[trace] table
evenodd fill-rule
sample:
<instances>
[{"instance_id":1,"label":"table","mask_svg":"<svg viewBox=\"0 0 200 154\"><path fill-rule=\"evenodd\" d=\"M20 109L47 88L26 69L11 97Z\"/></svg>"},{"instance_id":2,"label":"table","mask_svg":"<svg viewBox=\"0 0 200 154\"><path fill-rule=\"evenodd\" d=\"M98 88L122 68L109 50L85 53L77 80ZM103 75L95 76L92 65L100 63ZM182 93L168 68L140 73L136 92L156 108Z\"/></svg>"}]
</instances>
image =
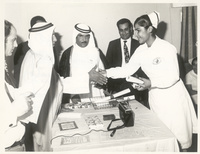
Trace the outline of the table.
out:
<instances>
[{"instance_id":1,"label":"table","mask_svg":"<svg viewBox=\"0 0 200 154\"><path fill-rule=\"evenodd\" d=\"M171 132L158 118L153 112L135 100L131 100L130 103L132 109L135 114L134 127L127 127L117 130L113 137L110 137L111 131L107 131L107 127L111 121L103 121L103 115L108 114L114 114L119 119L119 108L111 108L107 109L95 110L92 108L78 109L70 114L66 113L66 115L58 116L53 126L52 139L51 146L53 151L72 151L85 152L83 151L92 152L144 152L149 151L156 152L178 152L179 150L178 144L176 138ZM103 124L103 126L100 131L91 131L88 126L85 120L87 117L91 117L97 116ZM69 130L65 130L61 131L59 125L61 124L59 123L71 122L75 121L77 128ZM73 134L78 134L70 138Z\"/></svg>"}]
</instances>

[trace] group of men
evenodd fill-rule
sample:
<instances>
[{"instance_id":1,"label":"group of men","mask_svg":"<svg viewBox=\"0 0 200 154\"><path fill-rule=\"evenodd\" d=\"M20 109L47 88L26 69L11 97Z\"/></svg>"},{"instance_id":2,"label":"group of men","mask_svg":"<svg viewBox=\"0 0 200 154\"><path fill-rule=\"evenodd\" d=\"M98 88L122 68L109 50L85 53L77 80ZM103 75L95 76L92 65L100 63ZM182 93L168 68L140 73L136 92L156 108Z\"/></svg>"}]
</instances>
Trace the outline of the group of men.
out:
<instances>
[{"instance_id":1,"label":"group of men","mask_svg":"<svg viewBox=\"0 0 200 154\"><path fill-rule=\"evenodd\" d=\"M168 42L157 37L156 32L160 17L158 12L154 12L140 16L135 20L134 25L138 41L132 38L133 32L133 27L130 21L124 18L117 21L117 27L119 32L120 38L110 42L105 56L101 50L97 47L93 33L89 26L81 23L75 24L73 34L73 45L63 52L56 73L55 64L55 50L53 50L57 40L54 31L55 27L52 23L48 23L43 17L35 17L30 21L35 21L29 30L28 47L26 44L26 54L20 59L21 63L18 69L19 77L16 87L8 70L9 63L5 61L5 90L8 98L5 106L3 110L10 119L3 123L4 132L3 139L7 141L3 144L9 152L18 145L22 138L24 130L24 125L26 126L25 141L27 145L32 136L33 142L30 147L26 146L26 151L51 151L50 143L52 132L52 125L61 107L61 103L73 103L89 97L103 97L106 95L111 95L124 89L130 88L131 92L125 95L135 95L137 100L143 103L147 106L147 88L149 91L149 103L151 109L160 119L174 134L180 144L181 150L186 150L192 145L192 133L196 133L197 120L192 103L191 99L182 81L179 76L179 69L176 48ZM5 21L5 57L9 57L16 46L16 30L12 24ZM121 78L124 78L131 75L139 78L144 82L133 89L132 84ZM13 111L12 116L7 115L9 109ZM15 128L19 128L20 133L16 133ZM24 105L20 107L19 99ZM182 129L177 129L179 125ZM146 72L142 72L141 68Z\"/></svg>"},{"instance_id":2,"label":"group of men","mask_svg":"<svg viewBox=\"0 0 200 154\"><path fill-rule=\"evenodd\" d=\"M74 26L73 37L73 45L64 51L62 55L58 64L58 72L63 79L64 86L62 104L69 103L71 100L73 103L73 97L75 100L87 97L102 97L108 94L113 94L122 90L128 88L132 91L125 95L135 95L136 99L141 102L146 106L148 106L147 100L148 96L148 91L138 91L133 88L131 83L126 81L126 79L110 79L109 78L105 86L105 81L102 82L99 76L96 72L97 71L113 67L121 66L125 65L133 54L135 50L139 45L138 41L132 37L133 35L133 26L130 20L125 18L121 18L117 23L117 26L120 37L117 39L110 42L105 56L101 49L96 46L95 40L93 32L89 26L84 24L77 24ZM28 47L26 42L24 47L20 44L16 51L14 59L15 61L15 76L18 80L20 69L21 63L26 52L29 47ZM37 16L31 19L31 28L34 22L47 22L42 16ZM140 68L133 76L147 77L143 71ZM54 48L54 56L56 56L56 51Z\"/></svg>"},{"instance_id":3,"label":"group of men","mask_svg":"<svg viewBox=\"0 0 200 154\"><path fill-rule=\"evenodd\" d=\"M64 104L70 102L71 99L73 103L73 98L80 100L84 98L98 97L102 97L109 94L113 94L122 90L128 88L132 91L125 95L135 95L137 100L143 102L147 106L147 91L140 92L132 88L132 84L124 79L108 79L105 87L105 79L100 79L101 75L100 77L96 72L113 67L122 66L129 62L126 59L131 57L135 50L139 45L138 41L132 38L133 34L133 26L129 19L123 18L118 21L117 25L120 36L120 38L110 42L108 48L106 57L100 49L96 46L94 37L93 32L90 27L84 24L77 24L74 26L73 39L73 45L63 52L62 56L59 63L59 67L58 71L60 75L64 77L63 84L64 82L64 92L62 102ZM144 77L145 75L141 69L132 75ZM124 42L126 40L126 47L125 49ZM88 77L89 72L89 79Z\"/></svg>"},{"instance_id":4,"label":"group of men","mask_svg":"<svg viewBox=\"0 0 200 154\"><path fill-rule=\"evenodd\" d=\"M14 76L17 84L13 87L26 87L26 91L30 91L34 94L33 103L33 112L38 114L35 116L28 116L29 122L26 126L25 142L27 151L47 151L50 149L49 142L51 130L51 126L60 104L56 104L56 101L58 101L62 98L62 104L73 102L78 99L79 102L82 98L103 97L107 95L111 95L124 89L128 88L132 91L125 95L135 95L137 100L147 105L147 91L140 92L132 88L132 83L128 82L124 79L107 79L104 75L98 72L109 68L126 65L136 49L139 45L138 41L132 38L133 34L133 27L131 22L127 18L120 19L117 23L117 27L119 32L120 38L110 42L108 48L106 55L97 47L93 32L89 26L81 23L79 23L74 26L73 37L73 45L64 51L59 62L55 62L56 51L55 46L56 39L53 24L49 23L41 16L36 16L31 19L29 33L29 40L20 44L18 46L14 56ZM140 68L133 76L145 77L146 76ZM47 35L52 39L43 44L41 43ZM63 92L62 97L58 96L61 91ZM58 65L58 70L54 67ZM51 101L51 106L47 103ZM60 74L60 78L56 75ZM62 89L58 87L62 85ZM45 124L44 121L48 121Z\"/></svg>"},{"instance_id":5,"label":"group of men","mask_svg":"<svg viewBox=\"0 0 200 154\"><path fill-rule=\"evenodd\" d=\"M39 20L34 20L34 22L29 30L29 35L28 42L23 43L24 51L22 51L22 57L18 62L20 67L17 67L20 73L17 83L9 70L11 64L7 60L7 58L13 55L14 48L17 47L17 32L13 24L5 20L5 93L6 99L3 110L1 107L1 113L5 116L10 118L6 121L3 121L3 133L1 137L2 141L5 140L3 146L6 151L24 151L24 144L27 151L50 151L51 130L53 122L55 119L61 104L62 92L62 84L59 76L55 70L54 67L55 60L53 50L56 40L54 32L54 25L45 21L41 21L39 16Z\"/></svg>"}]
</instances>

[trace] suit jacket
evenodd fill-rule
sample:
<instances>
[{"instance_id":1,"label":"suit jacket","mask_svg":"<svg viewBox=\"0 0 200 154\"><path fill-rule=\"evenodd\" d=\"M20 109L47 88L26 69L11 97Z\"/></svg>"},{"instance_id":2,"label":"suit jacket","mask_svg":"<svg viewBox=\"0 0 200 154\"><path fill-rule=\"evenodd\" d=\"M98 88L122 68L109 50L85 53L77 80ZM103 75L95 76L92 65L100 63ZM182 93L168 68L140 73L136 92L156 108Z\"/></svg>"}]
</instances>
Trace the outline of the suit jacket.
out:
<instances>
[{"instance_id":1,"label":"suit jacket","mask_svg":"<svg viewBox=\"0 0 200 154\"><path fill-rule=\"evenodd\" d=\"M122 56L121 45L120 38L115 40L114 40L109 43L106 55L106 58L108 62L109 66L109 68L114 67L121 67L122 65ZM136 99L139 100L140 100L139 96L141 92L139 92L136 90L132 88L131 83L128 82L124 79L113 79L109 78L108 81L108 88L109 92L113 93L118 92L122 90L127 88L127 87L131 89L131 93L127 94L130 95L135 95ZM138 41L134 39L131 39L131 43L130 54L131 57L133 55L137 47L140 45ZM140 68L137 72L132 75L134 76L147 77L145 73Z\"/></svg>"},{"instance_id":2,"label":"suit jacket","mask_svg":"<svg viewBox=\"0 0 200 154\"><path fill-rule=\"evenodd\" d=\"M121 66L122 64L122 55L121 46L120 39L116 39L116 40L111 41L109 44L106 55L107 60L109 64L109 67L114 67ZM132 56L134 52L139 45L139 42L137 40L133 39L131 39L131 47L130 56Z\"/></svg>"}]
</instances>

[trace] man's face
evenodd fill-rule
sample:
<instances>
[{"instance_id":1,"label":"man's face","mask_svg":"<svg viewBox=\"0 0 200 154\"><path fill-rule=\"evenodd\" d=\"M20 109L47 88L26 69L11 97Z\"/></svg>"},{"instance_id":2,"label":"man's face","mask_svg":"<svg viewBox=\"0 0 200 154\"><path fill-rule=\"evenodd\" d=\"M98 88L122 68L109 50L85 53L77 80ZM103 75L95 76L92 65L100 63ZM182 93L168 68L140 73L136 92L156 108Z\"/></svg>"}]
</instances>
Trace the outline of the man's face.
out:
<instances>
[{"instance_id":1,"label":"man's face","mask_svg":"<svg viewBox=\"0 0 200 154\"><path fill-rule=\"evenodd\" d=\"M5 55L7 56L11 56L13 52L15 47L17 47L17 40L16 42L17 38L17 34L16 30L12 25L11 28L10 34L7 38L5 44Z\"/></svg>"},{"instance_id":2,"label":"man's face","mask_svg":"<svg viewBox=\"0 0 200 154\"><path fill-rule=\"evenodd\" d=\"M90 35L89 34L85 34L79 33L76 38L76 44L80 47L84 48L85 47L89 44Z\"/></svg>"},{"instance_id":3,"label":"man's face","mask_svg":"<svg viewBox=\"0 0 200 154\"><path fill-rule=\"evenodd\" d=\"M129 39L132 35L133 30L130 26L129 28L129 24L127 23L123 23L125 24L120 24L118 28L119 33L121 38L124 40L125 40Z\"/></svg>"}]
</instances>

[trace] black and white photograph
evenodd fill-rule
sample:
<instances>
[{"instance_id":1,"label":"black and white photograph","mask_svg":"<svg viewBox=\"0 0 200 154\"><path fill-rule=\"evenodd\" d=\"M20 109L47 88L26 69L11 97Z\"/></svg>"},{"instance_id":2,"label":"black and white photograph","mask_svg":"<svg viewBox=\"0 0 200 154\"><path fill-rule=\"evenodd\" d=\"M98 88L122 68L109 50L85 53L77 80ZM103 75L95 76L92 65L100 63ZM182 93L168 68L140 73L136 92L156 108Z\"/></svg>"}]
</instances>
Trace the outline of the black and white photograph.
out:
<instances>
[{"instance_id":1,"label":"black and white photograph","mask_svg":"<svg viewBox=\"0 0 200 154\"><path fill-rule=\"evenodd\" d=\"M199 25L199 5L197 0L152 1L120 0L9 0L4 0L0 2L1 14L1 50L3 50L1 58L2 65L1 70L2 82L1 95L3 100L0 109L1 119L0 152L46 152L89 153L104 153L173 152L199 153L198 100L199 96L198 91L199 86L197 73L199 69L198 65Z\"/></svg>"}]
</instances>

